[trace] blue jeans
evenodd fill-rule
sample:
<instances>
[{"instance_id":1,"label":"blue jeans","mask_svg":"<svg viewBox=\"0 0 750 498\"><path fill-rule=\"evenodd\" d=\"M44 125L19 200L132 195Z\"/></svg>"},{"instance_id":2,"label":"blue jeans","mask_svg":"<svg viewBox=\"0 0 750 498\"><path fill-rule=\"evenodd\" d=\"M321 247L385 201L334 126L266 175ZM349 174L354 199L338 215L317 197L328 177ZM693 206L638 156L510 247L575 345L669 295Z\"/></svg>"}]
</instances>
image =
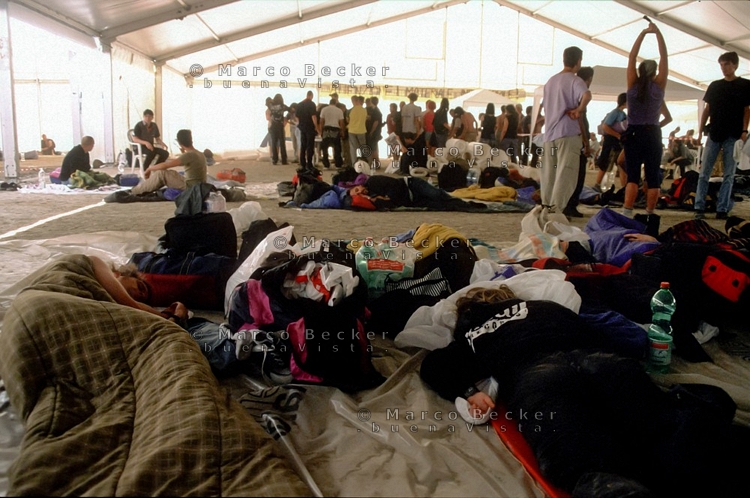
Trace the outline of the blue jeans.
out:
<instances>
[{"instance_id":1,"label":"blue jeans","mask_svg":"<svg viewBox=\"0 0 750 498\"><path fill-rule=\"evenodd\" d=\"M212 368L217 371L223 371L231 364L237 361L236 348L235 342L230 339L231 332L227 326L200 318L193 318L188 321L186 329L192 337L198 344L202 353L207 359Z\"/></svg>"},{"instance_id":2,"label":"blue jeans","mask_svg":"<svg viewBox=\"0 0 750 498\"><path fill-rule=\"evenodd\" d=\"M695 211L705 211L705 199L708 189L709 179L720 150L723 148L723 178L719 193L716 210L720 212L728 213L732 209L733 203L731 197L736 166L733 156L733 151L734 145L737 139L733 138L729 138L721 142L715 142L709 136L704 151L696 194L695 203Z\"/></svg>"}]
</instances>

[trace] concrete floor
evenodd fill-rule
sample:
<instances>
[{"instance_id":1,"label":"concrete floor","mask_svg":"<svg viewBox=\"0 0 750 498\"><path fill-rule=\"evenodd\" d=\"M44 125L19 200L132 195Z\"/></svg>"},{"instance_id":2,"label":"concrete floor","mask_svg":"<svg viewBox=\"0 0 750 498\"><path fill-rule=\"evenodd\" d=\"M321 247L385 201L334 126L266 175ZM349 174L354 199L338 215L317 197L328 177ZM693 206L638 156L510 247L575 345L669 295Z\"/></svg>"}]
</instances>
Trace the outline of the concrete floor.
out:
<instances>
[{"instance_id":1,"label":"concrete floor","mask_svg":"<svg viewBox=\"0 0 750 498\"><path fill-rule=\"evenodd\" d=\"M8 233L52 216L99 203L105 194L76 195L29 194L1 191L0 238L45 239L73 233L85 233L110 230L119 231L133 231L158 236L163 234L164 222L173 215L175 205L171 202L145 202L126 204L102 204L81 212L39 225L15 234ZM279 202L290 198L258 200L266 214L279 224L287 222L294 226L296 236L338 239L372 236L376 238L405 232L424 223L440 223L456 229L467 236L508 246L517 242L523 213L386 212L358 212L339 210L307 210L280 208ZM292 179L297 165L273 165L266 160L221 160L209 169L209 174L214 176L223 169L241 168L247 173L247 185L269 184ZM62 161L58 156L21 163L24 182L35 182L39 166L50 172ZM660 210L662 230L682 221L692 218L692 213L678 210ZM573 225L583 227L589 218L597 212L598 208L579 206L585 218L572 220ZM736 204L733 214L750 219L750 200ZM710 216L707 223L723 231L723 223ZM591 186L595 180L595 171L588 170L586 184ZM330 181L334 171L324 170L324 180ZM117 172L114 167L101 169L114 176ZM238 207L241 203L227 203L227 209Z\"/></svg>"}]
</instances>

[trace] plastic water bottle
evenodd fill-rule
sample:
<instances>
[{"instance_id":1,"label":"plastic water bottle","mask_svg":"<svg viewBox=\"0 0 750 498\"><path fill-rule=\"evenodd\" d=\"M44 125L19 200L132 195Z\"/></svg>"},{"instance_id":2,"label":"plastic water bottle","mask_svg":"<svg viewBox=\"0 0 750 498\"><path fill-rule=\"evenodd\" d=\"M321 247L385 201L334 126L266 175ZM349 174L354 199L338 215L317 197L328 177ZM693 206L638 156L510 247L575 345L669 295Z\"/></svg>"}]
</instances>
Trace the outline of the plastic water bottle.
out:
<instances>
[{"instance_id":1,"label":"plastic water bottle","mask_svg":"<svg viewBox=\"0 0 750 498\"><path fill-rule=\"evenodd\" d=\"M117 168L120 175L124 174L125 170L125 167L127 163L126 156L124 152L121 152L118 157L118 166Z\"/></svg>"},{"instance_id":2,"label":"plastic water bottle","mask_svg":"<svg viewBox=\"0 0 750 498\"><path fill-rule=\"evenodd\" d=\"M652 323L649 327L648 332L649 342L648 365L649 371L656 373L667 373L671 362L672 339L672 333L671 318L675 311L676 307L676 302L674 297L670 290L670 286L668 282L662 282L659 289L651 299Z\"/></svg>"},{"instance_id":3,"label":"plastic water bottle","mask_svg":"<svg viewBox=\"0 0 750 498\"><path fill-rule=\"evenodd\" d=\"M381 257L372 236L364 240L362 245L357 251L355 257L355 261L358 271L368 286L368 294L370 298L377 297L374 295L379 285L383 282L378 282L379 272L375 271L374 265L369 263Z\"/></svg>"},{"instance_id":4,"label":"plastic water bottle","mask_svg":"<svg viewBox=\"0 0 750 498\"><path fill-rule=\"evenodd\" d=\"M204 212L209 213L226 212L226 201L224 196L216 192L211 192L208 197L204 204Z\"/></svg>"},{"instance_id":5,"label":"plastic water bottle","mask_svg":"<svg viewBox=\"0 0 750 498\"><path fill-rule=\"evenodd\" d=\"M45 189L46 187L46 174L43 168L40 168L38 174L38 184L40 189Z\"/></svg>"},{"instance_id":6,"label":"plastic water bottle","mask_svg":"<svg viewBox=\"0 0 750 498\"><path fill-rule=\"evenodd\" d=\"M467 175L467 187L469 186L476 185L478 182L479 177L479 173L477 169L472 167L468 170Z\"/></svg>"}]
</instances>

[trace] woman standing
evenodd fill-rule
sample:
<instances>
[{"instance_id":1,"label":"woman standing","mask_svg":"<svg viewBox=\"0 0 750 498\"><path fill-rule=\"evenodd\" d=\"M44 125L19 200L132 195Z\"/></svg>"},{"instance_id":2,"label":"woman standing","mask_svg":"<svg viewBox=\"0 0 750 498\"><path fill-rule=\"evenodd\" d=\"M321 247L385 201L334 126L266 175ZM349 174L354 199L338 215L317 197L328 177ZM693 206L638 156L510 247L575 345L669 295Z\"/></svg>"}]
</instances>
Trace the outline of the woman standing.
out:
<instances>
[{"instance_id":1,"label":"woman standing","mask_svg":"<svg viewBox=\"0 0 750 498\"><path fill-rule=\"evenodd\" d=\"M493 103L488 103L482 120L481 121L481 129L480 142L488 144L492 147L495 147L496 143L494 136L496 120L495 113L495 107Z\"/></svg>"},{"instance_id":2,"label":"woman standing","mask_svg":"<svg viewBox=\"0 0 750 498\"><path fill-rule=\"evenodd\" d=\"M282 164L288 164L285 137L285 126L287 121L286 114L289 109L284 103L283 98L281 94L276 94L273 99L270 109L270 125L269 130L271 141L272 157L272 161L274 165L278 164L279 156L280 151Z\"/></svg>"},{"instance_id":3,"label":"woman standing","mask_svg":"<svg viewBox=\"0 0 750 498\"><path fill-rule=\"evenodd\" d=\"M648 188L646 198L646 211L648 215L653 214L660 191L660 166L662 154L661 128L672 120L664 102L664 97L668 73L668 58L666 45L662 34L655 24L649 23L648 27L639 34L630 52L627 70L627 81L628 127L622 138L628 178L625 194L623 214L632 218L634 204L637 196L642 163L645 171L645 182ZM657 39L660 57L658 68L654 60L646 60L641 62L636 73L636 62L644 37L650 33L654 33ZM660 118L662 114L666 117L660 122Z\"/></svg>"},{"instance_id":4,"label":"woman standing","mask_svg":"<svg viewBox=\"0 0 750 498\"><path fill-rule=\"evenodd\" d=\"M517 157L519 153L518 134L519 117L513 104L505 106L505 118L502 124L502 128L498 131L499 148L506 152L512 162L517 163Z\"/></svg>"},{"instance_id":5,"label":"woman standing","mask_svg":"<svg viewBox=\"0 0 750 498\"><path fill-rule=\"evenodd\" d=\"M449 101L447 98L443 98L433 120L433 126L436 139L436 147L440 148L445 147L451 127L448 120L449 106Z\"/></svg>"}]
</instances>

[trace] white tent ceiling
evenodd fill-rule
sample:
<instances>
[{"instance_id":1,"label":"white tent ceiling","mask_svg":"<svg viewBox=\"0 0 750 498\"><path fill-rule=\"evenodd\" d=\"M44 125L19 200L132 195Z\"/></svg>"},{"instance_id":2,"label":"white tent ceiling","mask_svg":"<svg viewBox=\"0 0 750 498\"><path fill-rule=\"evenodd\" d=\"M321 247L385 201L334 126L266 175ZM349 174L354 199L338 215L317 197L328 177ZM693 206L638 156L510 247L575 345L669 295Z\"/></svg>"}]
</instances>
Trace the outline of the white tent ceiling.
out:
<instances>
[{"instance_id":1,"label":"white tent ceiling","mask_svg":"<svg viewBox=\"0 0 750 498\"><path fill-rule=\"evenodd\" d=\"M104 44L116 42L159 63L164 63L187 75L193 61L198 60L212 68L220 64L245 62L302 46L446 8L467 2L467 0L414 0L410 1L372 0L339 1L325 0L238 1L234 0L47 0L43 3L35 0L11 0L15 3L51 18L85 36L96 37ZM514 10L621 55L626 55L637 34L644 26L643 15L648 15L661 26L670 47L670 75L684 82L702 87L719 76L716 61L722 52L734 50L741 56L740 75L750 75L750 1L655 1L633 0L571 1L483 0L486 8L498 6ZM643 57L655 58L658 54L644 45Z\"/></svg>"}]
</instances>

